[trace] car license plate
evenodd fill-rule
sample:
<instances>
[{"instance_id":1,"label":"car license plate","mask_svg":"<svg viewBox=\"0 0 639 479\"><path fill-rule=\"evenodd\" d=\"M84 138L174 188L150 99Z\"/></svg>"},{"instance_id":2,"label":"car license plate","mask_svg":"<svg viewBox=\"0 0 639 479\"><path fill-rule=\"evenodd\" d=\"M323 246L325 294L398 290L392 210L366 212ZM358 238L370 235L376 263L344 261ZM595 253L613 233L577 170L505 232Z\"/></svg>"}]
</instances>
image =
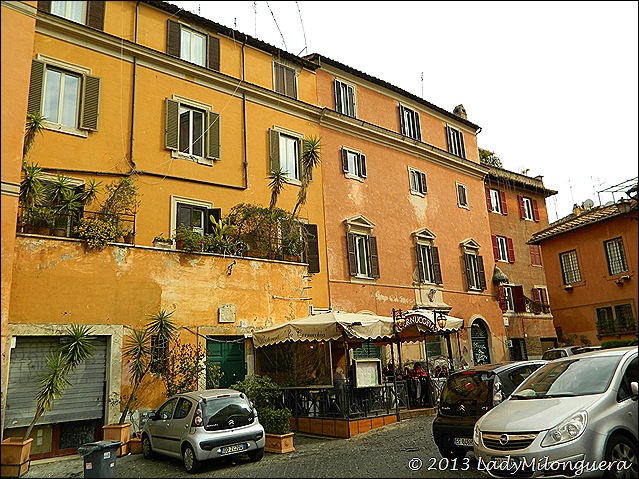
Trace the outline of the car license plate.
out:
<instances>
[{"instance_id":1,"label":"car license plate","mask_svg":"<svg viewBox=\"0 0 639 479\"><path fill-rule=\"evenodd\" d=\"M471 447L472 448L473 447L473 443L471 438L464 438L457 437L453 438L453 444L457 446Z\"/></svg>"},{"instance_id":2,"label":"car license plate","mask_svg":"<svg viewBox=\"0 0 639 479\"><path fill-rule=\"evenodd\" d=\"M246 449L247 448L247 444L245 443L241 443L243 444L237 444L224 447L221 448L221 454L230 454L240 452Z\"/></svg>"}]
</instances>

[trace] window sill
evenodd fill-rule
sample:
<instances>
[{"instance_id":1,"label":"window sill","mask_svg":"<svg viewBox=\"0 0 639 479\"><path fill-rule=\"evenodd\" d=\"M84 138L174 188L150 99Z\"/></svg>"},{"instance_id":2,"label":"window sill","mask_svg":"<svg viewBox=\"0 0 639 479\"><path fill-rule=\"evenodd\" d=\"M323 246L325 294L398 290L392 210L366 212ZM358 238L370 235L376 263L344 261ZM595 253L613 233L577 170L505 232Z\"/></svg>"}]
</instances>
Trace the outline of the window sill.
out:
<instances>
[{"instance_id":1,"label":"window sill","mask_svg":"<svg viewBox=\"0 0 639 479\"><path fill-rule=\"evenodd\" d=\"M362 276L352 276L351 279L351 283L366 284L371 284L375 283L375 278Z\"/></svg>"},{"instance_id":2,"label":"window sill","mask_svg":"<svg viewBox=\"0 0 639 479\"><path fill-rule=\"evenodd\" d=\"M410 191L411 195L421 197L423 198L426 197L426 193L422 193L417 191L412 190Z\"/></svg>"},{"instance_id":3,"label":"window sill","mask_svg":"<svg viewBox=\"0 0 639 479\"><path fill-rule=\"evenodd\" d=\"M179 159L196 163L206 166L211 166L214 164L214 160L204 158L186 154L174 151L172 151L172 158Z\"/></svg>"},{"instance_id":4,"label":"window sill","mask_svg":"<svg viewBox=\"0 0 639 479\"><path fill-rule=\"evenodd\" d=\"M345 178L355 180L363 183L365 179L365 178L351 173L347 173L345 172L344 174Z\"/></svg>"},{"instance_id":5,"label":"window sill","mask_svg":"<svg viewBox=\"0 0 639 479\"><path fill-rule=\"evenodd\" d=\"M64 125L47 122L44 123L44 128L48 130L54 131L67 134L84 138L88 138L88 131L66 126Z\"/></svg>"},{"instance_id":6,"label":"window sill","mask_svg":"<svg viewBox=\"0 0 639 479\"><path fill-rule=\"evenodd\" d=\"M463 205L458 203L457 207L458 206L460 208L465 209L470 211L470 206L468 205Z\"/></svg>"}]
</instances>

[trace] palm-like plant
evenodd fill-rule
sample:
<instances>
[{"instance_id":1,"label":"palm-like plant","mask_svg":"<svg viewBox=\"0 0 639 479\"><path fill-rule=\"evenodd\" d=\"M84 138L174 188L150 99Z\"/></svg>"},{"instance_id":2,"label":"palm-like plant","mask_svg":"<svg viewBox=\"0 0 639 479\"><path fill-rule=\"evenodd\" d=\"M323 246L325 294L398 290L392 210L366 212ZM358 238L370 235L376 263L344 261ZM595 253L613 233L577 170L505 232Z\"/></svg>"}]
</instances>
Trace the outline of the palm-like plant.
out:
<instances>
[{"instance_id":1,"label":"palm-like plant","mask_svg":"<svg viewBox=\"0 0 639 479\"><path fill-rule=\"evenodd\" d=\"M320 138L313 136L314 137L305 138L303 143L302 166L301 185L299 190L296 204L291 215L295 216L298 208L306 203L308 187L312 178L312 171L320 164L321 158L321 150L323 146Z\"/></svg>"},{"instance_id":2,"label":"palm-like plant","mask_svg":"<svg viewBox=\"0 0 639 479\"><path fill-rule=\"evenodd\" d=\"M89 358L93 353L94 346L91 327L79 325L70 325L67 329L67 333L63 338L66 342L46 359L48 371L39 382L41 386L36 399L36 412L23 437L23 441L27 440L40 417L52 408L54 400L60 398L65 389L71 384L67 378L68 374L74 370L81 362Z\"/></svg>"},{"instance_id":3,"label":"palm-like plant","mask_svg":"<svg viewBox=\"0 0 639 479\"><path fill-rule=\"evenodd\" d=\"M81 200L84 205L88 205L95 201L97 197L101 191L102 187L102 181L96 181L93 179L89 179L86 183L83 191Z\"/></svg>"},{"instance_id":4,"label":"palm-like plant","mask_svg":"<svg viewBox=\"0 0 639 479\"><path fill-rule=\"evenodd\" d=\"M41 204L44 198L45 190L42 182L43 174L43 170L37 163L31 164L23 162L22 169L22 177L20 185L19 201L22 206L27 209Z\"/></svg>"},{"instance_id":5,"label":"palm-like plant","mask_svg":"<svg viewBox=\"0 0 639 479\"><path fill-rule=\"evenodd\" d=\"M29 152L33 145L38 134L42 134L44 127L44 123L47 119L38 113L34 112L27 113L27 119L25 129L23 148L23 158L25 158Z\"/></svg>"},{"instance_id":6,"label":"palm-like plant","mask_svg":"<svg viewBox=\"0 0 639 479\"><path fill-rule=\"evenodd\" d=\"M270 171L268 178L271 180L268 186L271 190L271 196L270 200L269 209L272 210L276 207L277 200L281 192L284 188L286 183L286 172L279 166L275 169Z\"/></svg>"}]
</instances>

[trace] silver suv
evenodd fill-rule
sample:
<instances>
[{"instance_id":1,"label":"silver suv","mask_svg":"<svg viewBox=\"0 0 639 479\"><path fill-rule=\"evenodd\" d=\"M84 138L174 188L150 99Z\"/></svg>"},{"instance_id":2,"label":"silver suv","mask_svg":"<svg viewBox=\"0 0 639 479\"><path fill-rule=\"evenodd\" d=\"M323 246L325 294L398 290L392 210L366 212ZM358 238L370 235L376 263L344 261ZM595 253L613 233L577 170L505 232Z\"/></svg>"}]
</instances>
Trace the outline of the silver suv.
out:
<instances>
[{"instance_id":1,"label":"silver suv","mask_svg":"<svg viewBox=\"0 0 639 479\"><path fill-rule=\"evenodd\" d=\"M203 461L238 454L247 454L250 460L259 461L264 456L265 437L263 428L259 421L257 413L249 399L241 392L229 389L211 389L179 394L171 397L154 412L150 414L142 433L142 446L144 458L151 459L157 453L183 460L186 470L190 473L198 472Z\"/></svg>"},{"instance_id":2,"label":"silver suv","mask_svg":"<svg viewBox=\"0 0 639 479\"><path fill-rule=\"evenodd\" d=\"M638 431L638 351L636 346L582 353L554 360L543 366L525 380L509 398L482 416L475 426L473 436L474 453L478 461L478 468L487 472L494 477L580 476L585 477L638 477L637 451Z\"/></svg>"}]
</instances>

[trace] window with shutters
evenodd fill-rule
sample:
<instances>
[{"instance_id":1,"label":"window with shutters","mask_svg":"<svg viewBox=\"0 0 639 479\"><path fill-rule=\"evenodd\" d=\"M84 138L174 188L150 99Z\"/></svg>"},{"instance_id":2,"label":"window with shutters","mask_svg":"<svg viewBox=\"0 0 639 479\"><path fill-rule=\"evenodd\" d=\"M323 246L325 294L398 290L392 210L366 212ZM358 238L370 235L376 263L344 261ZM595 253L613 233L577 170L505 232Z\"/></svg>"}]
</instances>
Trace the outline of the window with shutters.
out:
<instances>
[{"instance_id":1,"label":"window with shutters","mask_svg":"<svg viewBox=\"0 0 639 479\"><path fill-rule=\"evenodd\" d=\"M546 286L535 286L531 289L533 301L536 302L540 306L541 312L546 313L550 312L549 298Z\"/></svg>"},{"instance_id":2,"label":"window with shutters","mask_svg":"<svg viewBox=\"0 0 639 479\"><path fill-rule=\"evenodd\" d=\"M314 224L302 224L305 230L306 248L305 248L301 259L308 264L308 273L320 273L319 250L318 225Z\"/></svg>"},{"instance_id":3,"label":"window with shutters","mask_svg":"<svg viewBox=\"0 0 639 479\"><path fill-rule=\"evenodd\" d=\"M367 177L366 170L366 156L359 151L344 147L341 150L342 170L347 178L362 180Z\"/></svg>"},{"instance_id":4,"label":"window with shutters","mask_svg":"<svg viewBox=\"0 0 639 479\"><path fill-rule=\"evenodd\" d=\"M172 99L165 99L165 148L172 150L174 157L188 160L207 165L212 165L214 161L220 159L220 115L213 112L210 106L174 95Z\"/></svg>"},{"instance_id":5,"label":"window with shutters","mask_svg":"<svg viewBox=\"0 0 639 479\"><path fill-rule=\"evenodd\" d=\"M465 268L464 274L466 281L467 290L472 291L484 291L486 288L486 281L483 258L479 253L480 245L472 239L468 239L461 243L463 258L464 270Z\"/></svg>"},{"instance_id":6,"label":"window with shutters","mask_svg":"<svg viewBox=\"0 0 639 479\"><path fill-rule=\"evenodd\" d=\"M41 55L32 61L28 108L28 112L36 112L45 117L45 128L61 132L86 137L88 130L98 130L98 125L101 79L91 75L91 70Z\"/></svg>"},{"instance_id":7,"label":"window with shutters","mask_svg":"<svg viewBox=\"0 0 639 479\"><path fill-rule=\"evenodd\" d=\"M427 190L426 175L421 171L411 167L408 167L409 173L409 179L410 189L411 193L416 194L422 196L426 194Z\"/></svg>"},{"instance_id":8,"label":"window with shutters","mask_svg":"<svg viewBox=\"0 0 639 479\"><path fill-rule=\"evenodd\" d=\"M499 214L507 215L508 211L507 207L505 191L500 190L491 188L486 189L487 194L486 195L488 211Z\"/></svg>"},{"instance_id":9,"label":"window with shutters","mask_svg":"<svg viewBox=\"0 0 639 479\"><path fill-rule=\"evenodd\" d=\"M526 312L526 301L522 285L500 285L499 298L500 302L500 306L503 312L520 313Z\"/></svg>"},{"instance_id":10,"label":"window with shutters","mask_svg":"<svg viewBox=\"0 0 639 479\"><path fill-rule=\"evenodd\" d=\"M421 141L421 133L419 113L416 111L402 105L399 105L400 123L400 131L402 135Z\"/></svg>"},{"instance_id":11,"label":"window with shutters","mask_svg":"<svg viewBox=\"0 0 639 479\"><path fill-rule=\"evenodd\" d=\"M222 211L218 208L213 208L212 202L198 200L176 196L171 196L171 233L174 233L179 226L183 224L188 229L190 229L202 235L213 232L213 226L209 216L213 215L219 221Z\"/></svg>"},{"instance_id":12,"label":"window with shutters","mask_svg":"<svg viewBox=\"0 0 639 479\"><path fill-rule=\"evenodd\" d=\"M417 269L417 275L420 283L433 284L437 284L441 285L443 283L438 249L434 244L435 236L428 229L425 228L413 233L415 240L415 249Z\"/></svg>"},{"instance_id":13,"label":"window with shutters","mask_svg":"<svg viewBox=\"0 0 639 479\"><path fill-rule=\"evenodd\" d=\"M342 114L355 118L356 117L355 108L355 87L340 80L335 79L334 83L335 103L335 111Z\"/></svg>"},{"instance_id":14,"label":"window with shutters","mask_svg":"<svg viewBox=\"0 0 639 479\"><path fill-rule=\"evenodd\" d=\"M280 63L274 62L274 91L285 95L292 98L297 98L297 87L296 83L297 79L296 70Z\"/></svg>"},{"instance_id":15,"label":"window with shutters","mask_svg":"<svg viewBox=\"0 0 639 479\"><path fill-rule=\"evenodd\" d=\"M372 235L374 224L364 217L359 215L345 220L347 227L347 247L349 271L350 276L357 278L368 279L379 278L379 266L376 237Z\"/></svg>"},{"instance_id":16,"label":"window with shutters","mask_svg":"<svg viewBox=\"0 0 639 479\"><path fill-rule=\"evenodd\" d=\"M576 250L572 250L560 254L560 263L562 271L563 281L565 285L569 284L581 282L581 278L577 255Z\"/></svg>"},{"instance_id":17,"label":"window with shutters","mask_svg":"<svg viewBox=\"0 0 639 479\"><path fill-rule=\"evenodd\" d=\"M539 219L538 205L537 200L522 196L518 194L518 203L520 214L520 218L531 221L539 222L540 218Z\"/></svg>"},{"instance_id":18,"label":"window with shutters","mask_svg":"<svg viewBox=\"0 0 639 479\"><path fill-rule=\"evenodd\" d=\"M543 266L542 261L541 253L541 249L540 245L529 245L531 264L533 266Z\"/></svg>"},{"instance_id":19,"label":"window with shutters","mask_svg":"<svg viewBox=\"0 0 639 479\"><path fill-rule=\"evenodd\" d=\"M501 236L495 235L491 235L492 242L495 262L496 261L514 263L515 259L514 250L514 244L512 238Z\"/></svg>"},{"instance_id":20,"label":"window with shutters","mask_svg":"<svg viewBox=\"0 0 639 479\"><path fill-rule=\"evenodd\" d=\"M464 140L463 135L461 131L456 129L449 126L446 126L447 139L448 143L448 152L458 157L465 158L465 153Z\"/></svg>"},{"instance_id":21,"label":"window with shutters","mask_svg":"<svg viewBox=\"0 0 639 479\"><path fill-rule=\"evenodd\" d=\"M303 141L303 135L277 127L269 130L269 156L270 170L275 171L279 168L283 171L286 178L291 182L295 184L300 184L302 176L302 167L301 156Z\"/></svg>"},{"instance_id":22,"label":"window with shutters","mask_svg":"<svg viewBox=\"0 0 639 479\"><path fill-rule=\"evenodd\" d=\"M202 32L197 31L183 24L172 20L168 20L167 27L167 54L185 61L216 71L220 71L220 49L219 38Z\"/></svg>"},{"instance_id":23,"label":"window with shutters","mask_svg":"<svg viewBox=\"0 0 639 479\"><path fill-rule=\"evenodd\" d=\"M458 206L469 210L469 206L467 194L467 189L466 185L460 183L456 183Z\"/></svg>"},{"instance_id":24,"label":"window with shutters","mask_svg":"<svg viewBox=\"0 0 639 479\"><path fill-rule=\"evenodd\" d=\"M104 23L105 1L58 1L55 0L51 1L38 1L38 9L59 16L68 20L102 30L104 29Z\"/></svg>"},{"instance_id":25,"label":"window with shutters","mask_svg":"<svg viewBox=\"0 0 639 479\"><path fill-rule=\"evenodd\" d=\"M604 246L609 274L612 275L628 272L628 267L624 248L623 239L620 237L604 242Z\"/></svg>"}]
</instances>

